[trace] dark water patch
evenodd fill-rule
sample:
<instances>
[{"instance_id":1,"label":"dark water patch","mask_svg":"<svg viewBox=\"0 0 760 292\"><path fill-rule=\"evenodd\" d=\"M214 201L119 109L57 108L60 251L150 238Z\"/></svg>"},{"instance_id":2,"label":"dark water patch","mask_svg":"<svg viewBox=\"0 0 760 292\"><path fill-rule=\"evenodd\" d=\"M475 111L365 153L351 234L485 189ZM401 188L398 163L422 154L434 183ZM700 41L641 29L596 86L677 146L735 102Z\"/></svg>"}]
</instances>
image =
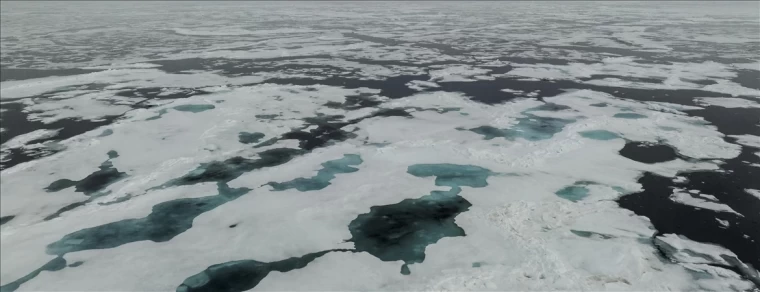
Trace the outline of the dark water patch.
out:
<instances>
[{"instance_id":1,"label":"dark water patch","mask_svg":"<svg viewBox=\"0 0 760 292\"><path fill-rule=\"evenodd\" d=\"M506 129L502 129L489 126L482 126L470 129L469 130L478 134L483 135L485 140L490 140L499 137L512 141L518 138L523 138L527 140L534 141L545 140L562 131L565 125L570 124L576 120L545 117L541 117L526 113L526 117L517 118L518 123L510 128Z\"/></svg>"},{"instance_id":2,"label":"dark water patch","mask_svg":"<svg viewBox=\"0 0 760 292\"><path fill-rule=\"evenodd\" d=\"M356 95L350 95L345 97L345 101L341 103L335 102L329 102L324 105L328 107L338 109L353 110L370 107L375 107L381 104L382 102L376 99L372 94L363 93Z\"/></svg>"},{"instance_id":3,"label":"dark water patch","mask_svg":"<svg viewBox=\"0 0 760 292\"><path fill-rule=\"evenodd\" d=\"M0 107L6 111L0 112L0 120L6 131L0 132L0 144L6 142L14 137L32 132L39 129L57 130L60 129L55 136L35 140L28 143L42 143L50 141L64 140L76 136L112 122L119 118L119 116L110 116L104 117L97 121L83 120L72 118L58 120L48 124L37 121L30 121L28 113L23 112L25 105L18 103L2 103ZM47 147L35 149L10 149L4 161L0 162L0 169L6 169L22 163L51 155L63 150L61 147Z\"/></svg>"},{"instance_id":4,"label":"dark water patch","mask_svg":"<svg viewBox=\"0 0 760 292\"><path fill-rule=\"evenodd\" d=\"M702 117L711 124L717 127L720 132L727 135L742 135L747 134L760 136L760 127L756 126L760 124L760 108L726 108L714 106L710 106L703 109L684 111L690 115Z\"/></svg>"},{"instance_id":5,"label":"dark water patch","mask_svg":"<svg viewBox=\"0 0 760 292\"><path fill-rule=\"evenodd\" d=\"M309 56L297 56L254 59L236 59L214 58L193 58L170 60L158 60L148 62L162 66L157 68L168 73L177 74L186 73L182 71L219 71L223 74L247 74L259 72L265 72L280 71L290 66L296 66L300 65L309 66L308 64L297 64L273 65L272 62L285 61L303 59L331 59L332 57L328 55L313 55ZM321 67L327 67L323 65L315 65Z\"/></svg>"},{"instance_id":6,"label":"dark water patch","mask_svg":"<svg viewBox=\"0 0 760 292\"><path fill-rule=\"evenodd\" d=\"M545 103L539 106L527 110L524 112L543 111L550 111L554 112L566 110L572 110L572 108L568 106L564 105L546 102Z\"/></svg>"},{"instance_id":7,"label":"dark water patch","mask_svg":"<svg viewBox=\"0 0 760 292\"><path fill-rule=\"evenodd\" d=\"M623 87L604 86L576 83L572 81L556 81L562 88L575 89L587 89L606 93L619 98L625 98L640 101L649 101L666 102L684 105L694 105L694 99L698 97L731 97L731 95L707 91L690 89L676 89L672 90L658 89L627 88Z\"/></svg>"},{"instance_id":8,"label":"dark water patch","mask_svg":"<svg viewBox=\"0 0 760 292\"><path fill-rule=\"evenodd\" d=\"M457 112L461 110L461 108L457 107L452 107L432 108L426 108L414 107L405 108L408 110L409 109L413 109L416 111L432 111L436 112L440 114L444 114L450 112Z\"/></svg>"},{"instance_id":9,"label":"dark water patch","mask_svg":"<svg viewBox=\"0 0 760 292\"><path fill-rule=\"evenodd\" d=\"M81 261L78 261L74 262L68 265L68 267L76 267L80 266L85 262Z\"/></svg>"},{"instance_id":10,"label":"dark water patch","mask_svg":"<svg viewBox=\"0 0 760 292\"><path fill-rule=\"evenodd\" d=\"M659 55L665 56L667 53L652 52L629 49L610 47L603 47L591 45L585 46L546 46L542 45L538 47L545 48L558 49L565 50L587 52L602 54L611 54L623 56L631 56L640 58L645 59L661 59L669 61L674 61L669 58L661 57L657 56Z\"/></svg>"},{"instance_id":11,"label":"dark water patch","mask_svg":"<svg viewBox=\"0 0 760 292\"><path fill-rule=\"evenodd\" d=\"M108 153L109 159L104 162L100 165L98 170L78 181L74 181L67 179L60 179L51 183L45 190L49 192L55 192L74 186L76 192L81 192L88 196L100 191L110 185L127 176L125 172L120 172L115 168L110 160L119 156L115 151L109 151Z\"/></svg>"},{"instance_id":12,"label":"dark water patch","mask_svg":"<svg viewBox=\"0 0 760 292\"><path fill-rule=\"evenodd\" d=\"M695 97L731 97L731 95L700 90L683 89L673 90L629 88L586 84L569 80L537 80L514 78L500 78L495 81L485 80L454 82L438 82L439 88L428 89L425 91L435 91L458 92L465 94L473 100L488 104L499 104L520 97L525 97L521 94L501 91L504 89L516 90L527 93L532 92L537 93L536 99L542 100L543 97L555 96L568 90L577 89L587 89L607 93L617 97L626 98L642 101L665 101L678 104L692 105ZM381 89L380 95L394 99L401 98L417 94L417 90L410 89L406 84L414 80L427 81L430 77L426 75L403 75L388 78L384 80L365 80L340 77L328 77L323 80L304 78L292 78L288 79L274 78L266 80L267 83L300 85L307 86L319 84L341 87L352 89L363 87Z\"/></svg>"},{"instance_id":13,"label":"dark water patch","mask_svg":"<svg viewBox=\"0 0 760 292\"><path fill-rule=\"evenodd\" d=\"M317 84L340 87L351 89L355 89L363 87L377 89L381 90L379 95L385 96L392 99L396 99L406 97L418 93L416 90L409 88L406 84L414 80L426 81L431 78L427 75L403 75L399 76L388 77L384 80L366 80L333 76L329 76L324 79L296 78L274 78L268 79L263 83L286 84L308 86L317 85Z\"/></svg>"},{"instance_id":14,"label":"dark water patch","mask_svg":"<svg viewBox=\"0 0 760 292\"><path fill-rule=\"evenodd\" d=\"M207 92L201 90L190 88L173 88L151 87L144 87L142 88L133 88L116 92L115 95L124 97L137 98L160 99L164 100L177 99L184 99L192 96L208 94ZM171 93L164 93L168 90Z\"/></svg>"},{"instance_id":15,"label":"dark water patch","mask_svg":"<svg viewBox=\"0 0 760 292\"><path fill-rule=\"evenodd\" d=\"M165 72L173 74L182 73L182 71L195 71L199 70L204 71L211 71L212 68L221 64L225 64L235 61L216 58L188 58L187 59L161 60L149 61L149 63L160 65L159 69Z\"/></svg>"},{"instance_id":16,"label":"dark water patch","mask_svg":"<svg viewBox=\"0 0 760 292\"><path fill-rule=\"evenodd\" d=\"M430 194L417 199L407 199L395 204L371 207L369 213L361 214L355 219L350 222L349 227L352 237L349 241L353 242L357 251L367 252L384 261L403 261L408 272L408 264L424 262L426 246L432 244L445 237L465 236L465 231L455 223L454 219L458 214L468 210L471 205L468 201L457 194L462 190L457 187L449 191L434 191Z\"/></svg>"},{"instance_id":17,"label":"dark water patch","mask_svg":"<svg viewBox=\"0 0 760 292\"><path fill-rule=\"evenodd\" d=\"M194 219L198 216L228 202L232 201L249 192L249 188L241 188L233 189L220 181L217 185L219 194L203 197L178 199L165 202L153 206L151 213L146 217L135 219L127 219L80 230L66 235L59 240L48 245L45 251L49 254L62 256L67 253L86 250L112 248L133 242L148 240L155 242L164 242L169 240L191 228Z\"/></svg>"},{"instance_id":18,"label":"dark water patch","mask_svg":"<svg viewBox=\"0 0 760 292\"><path fill-rule=\"evenodd\" d=\"M651 173L647 173L637 181L645 188L642 192L624 196L617 200L620 206L642 216L648 217L656 229L658 235L671 233L683 235L694 241L715 244L725 247L737 255L742 262L750 264L755 267L760 267L760 248L757 243L760 239L760 215L757 211L760 206L760 200L744 192L743 188L753 184L758 187L756 182L747 181L747 177L754 175L754 181L760 173L756 171L743 173L699 172L678 174L687 178L689 182L675 183L671 178L661 177ZM677 203L669 199L673 187L695 189L718 198L720 202L725 204L745 216L741 216L727 212L718 212ZM716 219L730 222L728 226L721 225ZM752 278L745 272L745 277ZM734 179L734 175L741 176Z\"/></svg>"},{"instance_id":19,"label":"dark water patch","mask_svg":"<svg viewBox=\"0 0 760 292\"><path fill-rule=\"evenodd\" d=\"M658 231L658 235L670 233L683 235L694 241L720 245L734 252L742 262L750 264L755 268L760 267L760 227L760 200L745 191L747 189L760 189L760 168L750 166L743 162L760 163L760 157L754 154L758 150L751 147L743 147L740 156L726 160L720 165L721 171L699 171L678 173L687 179L674 182L671 178L661 177L648 172L637 182L644 187L642 192L621 197L618 202L621 207L628 209L639 215L648 217ZM728 212L720 212L676 203L669 198L674 188L693 190L714 196L719 202L728 206L743 216ZM728 226L721 225L716 219L729 222ZM731 138L726 138L730 143L735 141Z\"/></svg>"},{"instance_id":20,"label":"dark water patch","mask_svg":"<svg viewBox=\"0 0 760 292\"><path fill-rule=\"evenodd\" d=\"M276 148L263 151L258 153L259 159L249 159L241 157L235 157L222 161L217 161L206 163L202 163L198 168L179 178L171 180L161 187L192 185L207 182L213 182L226 183L235 179L244 173L258 169L281 165L289 161L295 156L303 154L305 152L299 149L281 148Z\"/></svg>"},{"instance_id":21,"label":"dark water patch","mask_svg":"<svg viewBox=\"0 0 760 292\"><path fill-rule=\"evenodd\" d=\"M69 204L61 208L52 214L45 217L44 220L50 220L58 217L63 213L85 205L93 200L111 192L102 192L106 187L126 177L126 173L118 171L112 164L111 159L118 157L117 151L109 151L108 154L109 159L102 163L97 171L92 173L81 180L77 181L73 181L68 179L60 179L53 182L44 189L48 192L56 192L71 187L75 187L75 192L80 192L90 197L86 200Z\"/></svg>"},{"instance_id":22,"label":"dark water patch","mask_svg":"<svg viewBox=\"0 0 760 292\"><path fill-rule=\"evenodd\" d=\"M0 286L0 292L12 292L16 290L23 284L34 278L44 271L53 272L61 270L66 267L66 260L59 256L48 262L41 267L31 272L23 277L2 286Z\"/></svg>"},{"instance_id":23,"label":"dark water patch","mask_svg":"<svg viewBox=\"0 0 760 292\"><path fill-rule=\"evenodd\" d=\"M580 135L585 138L604 141L607 140L612 140L614 139L621 138L618 134L605 130L588 130L590 131L585 131L579 132Z\"/></svg>"},{"instance_id":24,"label":"dark water patch","mask_svg":"<svg viewBox=\"0 0 760 292\"><path fill-rule=\"evenodd\" d=\"M760 90L760 67L756 70L748 70L744 69L740 70L737 70L737 76L731 80L744 87L749 88Z\"/></svg>"},{"instance_id":25,"label":"dark water patch","mask_svg":"<svg viewBox=\"0 0 760 292\"><path fill-rule=\"evenodd\" d=\"M356 134L341 129L349 125L358 123L366 119L377 117L385 117L398 116L411 118L411 115L403 109L392 108L390 109L380 109L367 116L361 117L347 121L340 121L344 116L321 116L305 118L303 120L308 124L300 129L296 129L284 134L278 138L273 138L254 146L255 148L272 145L281 140L286 140L290 139L299 140L299 148L308 151L337 142L344 141L348 139L355 138ZM312 126L317 126L316 128L308 130L306 129Z\"/></svg>"},{"instance_id":26,"label":"dark water patch","mask_svg":"<svg viewBox=\"0 0 760 292\"><path fill-rule=\"evenodd\" d=\"M358 70L352 69L347 69L330 65L320 64L295 64L265 65L266 64L256 65L251 63L237 66L225 66L221 69L215 69L222 75L231 77L246 76L256 73L269 72L274 72L286 74L293 73L291 74L306 73L317 73L326 75L331 74L339 75L347 73L354 73Z\"/></svg>"},{"instance_id":27,"label":"dark water patch","mask_svg":"<svg viewBox=\"0 0 760 292\"><path fill-rule=\"evenodd\" d=\"M473 262L471 266L471 267L476 268L477 268L481 267L483 263L479 262Z\"/></svg>"},{"instance_id":28,"label":"dark water patch","mask_svg":"<svg viewBox=\"0 0 760 292\"><path fill-rule=\"evenodd\" d=\"M505 74L511 71L512 71L513 67L510 65L505 65L503 66L483 66L482 68L490 70L487 74L488 75Z\"/></svg>"},{"instance_id":29,"label":"dark water patch","mask_svg":"<svg viewBox=\"0 0 760 292\"><path fill-rule=\"evenodd\" d=\"M335 178L337 174L353 173L359 170L359 169L352 166L357 166L363 162L360 156L355 154L345 154L343 158L328 161L321 164L323 168L317 171L317 175L310 178L298 178L282 183L273 182L267 183L276 191L282 191L294 188L302 192L320 190L330 185L331 180Z\"/></svg>"},{"instance_id":30,"label":"dark water patch","mask_svg":"<svg viewBox=\"0 0 760 292\"><path fill-rule=\"evenodd\" d=\"M256 115L253 117L260 119L274 119L280 116L279 114L259 114L261 115Z\"/></svg>"},{"instance_id":31,"label":"dark water patch","mask_svg":"<svg viewBox=\"0 0 760 292\"><path fill-rule=\"evenodd\" d=\"M399 117L412 118L412 115L408 113L405 109L401 108L384 108L376 111L367 117L351 120L352 124L368 118L381 117Z\"/></svg>"},{"instance_id":32,"label":"dark water patch","mask_svg":"<svg viewBox=\"0 0 760 292\"><path fill-rule=\"evenodd\" d=\"M670 161L678 158L677 152L671 147L667 145L644 142L631 141L625 144L625 145L619 152L621 156L640 162L649 164Z\"/></svg>"},{"instance_id":33,"label":"dark water patch","mask_svg":"<svg viewBox=\"0 0 760 292\"><path fill-rule=\"evenodd\" d=\"M60 215L68 211L70 211L79 207L83 206L92 201L92 198L86 200L78 202L72 203L61 208L55 212L43 218L43 220L47 221L60 217Z\"/></svg>"},{"instance_id":34,"label":"dark water patch","mask_svg":"<svg viewBox=\"0 0 760 292\"><path fill-rule=\"evenodd\" d=\"M571 228L570 232L578 236L586 238L593 238L610 239L617 238L614 236L595 232L576 230L572 230Z\"/></svg>"},{"instance_id":35,"label":"dark water patch","mask_svg":"<svg viewBox=\"0 0 760 292\"><path fill-rule=\"evenodd\" d=\"M19 164L35 160L44 157L49 156L64 150L66 148L60 147L44 147L40 148L25 149L17 148L13 148L2 150L7 153L5 158L0 162L0 170L6 169L14 166Z\"/></svg>"},{"instance_id":36,"label":"dark water patch","mask_svg":"<svg viewBox=\"0 0 760 292\"><path fill-rule=\"evenodd\" d=\"M468 210L471 204L459 195L462 186L483 187L487 186L487 177L492 174L488 169L469 165L439 164L419 164L408 167L408 172L414 176L423 177L436 176L435 184L439 186L450 186L450 191L432 191L430 194L417 199L407 199L395 204L370 207L370 213L361 214L349 223L349 228L356 251L369 253L383 261L405 261L400 270L403 275L411 274L408 265L423 262L425 258L425 248L445 237L465 236L465 231L455 223L455 216Z\"/></svg>"},{"instance_id":37,"label":"dark water patch","mask_svg":"<svg viewBox=\"0 0 760 292\"><path fill-rule=\"evenodd\" d=\"M238 135L238 141L243 144L247 144L258 143L261 139L265 137L265 134L258 132L240 132Z\"/></svg>"},{"instance_id":38,"label":"dark water patch","mask_svg":"<svg viewBox=\"0 0 760 292\"><path fill-rule=\"evenodd\" d=\"M639 47L634 43L623 40L619 38L613 37L609 37L607 38L615 42L626 46L633 47Z\"/></svg>"},{"instance_id":39,"label":"dark water patch","mask_svg":"<svg viewBox=\"0 0 760 292\"><path fill-rule=\"evenodd\" d=\"M102 71L98 69L81 69L77 68L63 69L36 69L14 68L0 68L0 81L23 80L41 78L55 76L67 76L84 74Z\"/></svg>"},{"instance_id":40,"label":"dark water patch","mask_svg":"<svg viewBox=\"0 0 760 292\"><path fill-rule=\"evenodd\" d=\"M540 96L553 96L564 92L561 88L554 83L544 81L522 80L507 78L501 78L494 81L484 80L480 80L465 82L438 82L439 88L435 89L450 92L459 92L465 94L473 100L487 104L497 104L523 96L515 93L501 91L504 89L518 90L524 92L540 92Z\"/></svg>"},{"instance_id":41,"label":"dark water patch","mask_svg":"<svg viewBox=\"0 0 760 292\"><path fill-rule=\"evenodd\" d=\"M571 60L552 58L541 58L519 57L500 57L499 60L506 61L514 63L523 64L547 64L560 66L564 65L568 65L572 62L573 63L595 63L585 60Z\"/></svg>"},{"instance_id":42,"label":"dark water patch","mask_svg":"<svg viewBox=\"0 0 760 292\"><path fill-rule=\"evenodd\" d=\"M625 112L626 113L618 113L612 116L616 118L629 119L642 119L647 118L647 116L642 114Z\"/></svg>"},{"instance_id":43,"label":"dark water patch","mask_svg":"<svg viewBox=\"0 0 760 292\"><path fill-rule=\"evenodd\" d=\"M718 82L714 80L710 79L702 79L698 80L692 79L687 79L681 78L682 81L688 82L696 84L705 86L710 85L717 84Z\"/></svg>"},{"instance_id":44,"label":"dark water patch","mask_svg":"<svg viewBox=\"0 0 760 292\"><path fill-rule=\"evenodd\" d=\"M444 54L451 55L461 55L466 53L469 51L454 48L448 45L428 42L414 42L371 36L354 33L343 33L343 36L358 39L364 41L372 42L382 44L388 46L396 46L407 45L426 48L433 49L437 50Z\"/></svg>"},{"instance_id":45,"label":"dark water patch","mask_svg":"<svg viewBox=\"0 0 760 292\"><path fill-rule=\"evenodd\" d=\"M10 215L8 216L4 216L0 217L0 226L5 224L9 222L16 217L14 216L16 215Z\"/></svg>"},{"instance_id":46,"label":"dark water patch","mask_svg":"<svg viewBox=\"0 0 760 292\"><path fill-rule=\"evenodd\" d=\"M502 91L502 89L516 90L527 93L534 92L538 94L535 98L541 100L545 97L555 96L570 90L586 89L606 93L619 98L627 98L642 101L665 101L685 105L693 105L694 98L701 97L731 97L731 95L700 90L684 89L673 90L630 88L587 84L570 80L539 80L512 78L500 78L495 81L483 80L464 82L438 82L439 88L432 89L436 91L459 92L465 94L473 100L488 104L499 104L520 97L525 97L522 94Z\"/></svg>"},{"instance_id":47,"label":"dark water patch","mask_svg":"<svg viewBox=\"0 0 760 292\"><path fill-rule=\"evenodd\" d=\"M18 103L1 103L0 108L6 110L0 113L0 120L5 131L0 132L0 145L17 136L32 132L39 129L45 129L52 130L61 129L56 136L37 141L38 143L53 140L64 140L92 130L104 125L110 124L120 116L108 116L100 118L98 121L84 120L70 118L58 120L47 124L40 121L30 121L28 113L23 112L25 105Z\"/></svg>"},{"instance_id":48,"label":"dark water patch","mask_svg":"<svg viewBox=\"0 0 760 292\"><path fill-rule=\"evenodd\" d=\"M356 135L354 134L340 129L352 123L345 122L343 123L322 123L317 125L317 128L309 130L296 130L283 134L280 139L282 140L293 139L299 141L299 148L308 151L325 146L338 141L344 141L356 137Z\"/></svg>"},{"instance_id":49,"label":"dark water patch","mask_svg":"<svg viewBox=\"0 0 760 292\"><path fill-rule=\"evenodd\" d=\"M599 107L607 107L608 105L609 104L603 102L601 103L590 104L590 106Z\"/></svg>"},{"instance_id":50,"label":"dark water patch","mask_svg":"<svg viewBox=\"0 0 760 292\"><path fill-rule=\"evenodd\" d=\"M410 62L399 60L380 60L360 58L341 58L347 61L357 62L358 63L370 65L390 66L409 67L425 67L441 65L469 64L469 62L456 60L438 61L424 62L424 60L419 60L414 62Z\"/></svg>"},{"instance_id":51,"label":"dark water patch","mask_svg":"<svg viewBox=\"0 0 760 292\"><path fill-rule=\"evenodd\" d=\"M215 106L210 104L187 104L183 105L177 105L172 108L178 111L185 112L197 113L213 109L215 108Z\"/></svg>"},{"instance_id":52,"label":"dark water patch","mask_svg":"<svg viewBox=\"0 0 760 292\"><path fill-rule=\"evenodd\" d=\"M260 283L270 272L275 271L283 273L303 268L316 259L330 252L349 252L352 250L336 249L311 253L298 257L294 257L279 261L271 262L261 262L253 260L244 260L228 262L211 266L197 274L188 278L180 285L176 289L177 292L200 292L204 291L225 292L233 292L250 290Z\"/></svg>"}]
</instances>

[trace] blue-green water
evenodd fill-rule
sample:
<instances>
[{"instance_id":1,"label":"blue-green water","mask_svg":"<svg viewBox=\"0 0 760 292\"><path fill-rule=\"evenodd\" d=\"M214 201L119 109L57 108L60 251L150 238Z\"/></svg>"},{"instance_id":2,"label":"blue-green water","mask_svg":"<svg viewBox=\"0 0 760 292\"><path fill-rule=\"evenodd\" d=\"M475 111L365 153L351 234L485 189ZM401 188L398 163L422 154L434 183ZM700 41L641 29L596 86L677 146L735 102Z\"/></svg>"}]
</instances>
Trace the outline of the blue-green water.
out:
<instances>
[{"instance_id":1,"label":"blue-green water","mask_svg":"<svg viewBox=\"0 0 760 292\"><path fill-rule=\"evenodd\" d=\"M555 194L560 197L574 202L577 202L583 199L589 195L589 190L585 186L579 185L572 185L574 186L569 186L562 189L556 192Z\"/></svg>"},{"instance_id":2,"label":"blue-green water","mask_svg":"<svg viewBox=\"0 0 760 292\"><path fill-rule=\"evenodd\" d=\"M177 111L186 112L197 113L213 109L216 107L210 104L186 104L184 105L178 105L171 108ZM160 119L164 114L168 113L168 109L164 108L159 110L157 116L150 117L145 120L147 121Z\"/></svg>"},{"instance_id":3,"label":"blue-green water","mask_svg":"<svg viewBox=\"0 0 760 292\"><path fill-rule=\"evenodd\" d=\"M180 285L176 289L177 292L199 292L203 291L226 292L246 291L253 288L271 272L275 271L283 273L303 268L316 259L330 252L346 252L350 250L329 250L311 253L298 257L294 257L279 261L271 262L261 262L253 260L244 260L228 262L211 266L199 273L188 278Z\"/></svg>"},{"instance_id":4,"label":"blue-green water","mask_svg":"<svg viewBox=\"0 0 760 292\"><path fill-rule=\"evenodd\" d=\"M409 265L424 262L426 247L445 237L465 236L465 231L455 223L455 216L468 210L471 204L459 195L462 186L477 187L487 187L487 177L492 174L491 170L471 165L439 164L419 164L408 167L408 173L420 177L436 176L435 185L451 187L448 191L433 191L428 195L415 199L407 199L395 204L370 207L370 213L361 214L348 225L356 251L369 253L383 261L404 261L400 272L406 276L411 273Z\"/></svg>"},{"instance_id":5,"label":"blue-green water","mask_svg":"<svg viewBox=\"0 0 760 292\"><path fill-rule=\"evenodd\" d=\"M534 141L549 139L554 135L562 131L565 126L576 121L576 120L545 117L541 117L531 114L526 114L526 117L517 118L518 123L510 128L504 129L497 128L490 126L482 126L470 129L468 130L484 136L484 139L489 140L500 137L512 141L518 138L523 138L527 140Z\"/></svg>"},{"instance_id":6,"label":"blue-green water","mask_svg":"<svg viewBox=\"0 0 760 292\"><path fill-rule=\"evenodd\" d=\"M280 183L276 182L267 183L276 191L282 191L294 188L302 192L320 190L330 185L330 181L336 177L336 174L341 174L350 173L358 171L358 168L352 167L362 163L363 161L359 155L353 154L345 154L343 158L329 161L321 164L323 168L318 171L316 176L308 178L298 178L288 181Z\"/></svg>"},{"instance_id":7,"label":"blue-green water","mask_svg":"<svg viewBox=\"0 0 760 292\"><path fill-rule=\"evenodd\" d=\"M627 119L640 119L647 118L647 116L641 114L635 113L631 113L625 112L627 113L618 113L614 115L613 116L613 117Z\"/></svg>"},{"instance_id":8,"label":"blue-green water","mask_svg":"<svg viewBox=\"0 0 760 292\"><path fill-rule=\"evenodd\" d=\"M183 112L188 112L197 113L213 109L215 108L215 106L210 104L186 104L184 105L179 105L172 108L176 110Z\"/></svg>"},{"instance_id":9,"label":"blue-green water","mask_svg":"<svg viewBox=\"0 0 760 292\"><path fill-rule=\"evenodd\" d=\"M66 267L66 260L62 257L59 256L51 260L45 264L41 267L22 277L14 281L4 285L0 287L0 292L12 292L18 289L21 285L30 280L34 278L38 275L43 271L48 271L50 272L62 270Z\"/></svg>"},{"instance_id":10,"label":"blue-green water","mask_svg":"<svg viewBox=\"0 0 760 292\"><path fill-rule=\"evenodd\" d=\"M165 202L153 206L151 213L145 217L134 219L126 219L89 228L82 229L66 235L59 240L48 245L46 249L47 254L63 256L67 253L86 250L112 248L133 242L148 240L156 242L164 242L171 239L192 227L192 222L196 217L221 205L236 199L250 191L246 188L231 189L224 183L218 183L218 194L204 197L178 199Z\"/></svg>"},{"instance_id":11,"label":"blue-green water","mask_svg":"<svg viewBox=\"0 0 760 292\"><path fill-rule=\"evenodd\" d=\"M611 140L616 139L621 137L617 134L606 130L591 130L589 131L585 131L579 132L580 135L585 138L597 140Z\"/></svg>"}]
</instances>

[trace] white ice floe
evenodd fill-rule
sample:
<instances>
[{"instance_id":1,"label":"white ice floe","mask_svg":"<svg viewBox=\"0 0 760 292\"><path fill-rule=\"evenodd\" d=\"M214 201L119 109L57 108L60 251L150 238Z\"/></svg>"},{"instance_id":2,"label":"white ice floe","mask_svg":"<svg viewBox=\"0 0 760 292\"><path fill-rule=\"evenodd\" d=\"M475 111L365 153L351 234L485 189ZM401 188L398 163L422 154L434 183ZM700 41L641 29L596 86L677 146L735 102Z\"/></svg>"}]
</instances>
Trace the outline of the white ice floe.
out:
<instances>
[{"instance_id":1,"label":"white ice floe","mask_svg":"<svg viewBox=\"0 0 760 292\"><path fill-rule=\"evenodd\" d=\"M473 81L474 76L483 74L487 73L491 71L490 69L479 68L465 65L455 65L453 66L448 66L442 69L436 70L431 70L429 73L432 81L442 82L463 81Z\"/></svg>"},{"instance_id":2,"label":"white ice floe","mask_svg":"<svg viewBox=\"0 0 760 292\"><path fill-rule=\"evenodd\" d=\"M718 106L728 108L760 108L760 103L754 102L746 99L736 98L714 98L704 97L695 99L695 102L707 106Z\"/></svg>"},{"instance_id":3,"label":"white ice floe","mask_svg":"<svg viewBox=\"0 0 760 292\"><path fill-rule=\"evenodd\" d=\"M726 212L733 213L739 216L743 216L741 214L735 211L730 207L724 204L694 197L690 194L678 191L674 191L670 196L671 200L677 203L703 209L707 209L719 212Z\"/></svg>"},{"instance_id":4,"label":"white ice floe","mask_svg":"<svg viewBox=\"0 0 760 292\"><path fill-rule=\"evenodd\" d=\"M2 148L15 148L22 147L32 141L37 140L50 138L56 136L61 129L48 130L44 129L40 129L24 134L17 136L2 144Z\"/></svg>"},{"instance_id":5,"label":"white ice floe","mask_svg":"<svg viewBox=\"0 0 760 292\"><path fill-rule=\"evenodd\" d=\"M671 234L665 234L655 238L656 243L669 257L693 272L700 274L695 281L701 289L718 290L752 289L753 284L732 271L717 267L711 266L711 264L715 264L727 266L732 266L747 273L753 278L758 279L757 272L753 270L745 264L738 260L736 255L732 252L718 245L708 244L693 241L681 235Z\"/></svg>"},{"instance_id":6,"label":"white ice floe","mask_svg":"<svg viewBox=\"0 0 760 292\"><path fill-rule=\"evenodd\" d=\"M737 143L747 146L758 148L760 148L760 136L758 136L747 134L743 134L745 135L731 135L729 136L737 139Z\"/></svg>"},{"instance_id":7,"label":"white ice floe","mask_svg":"<svg viewBox=\"0 0 760 292\"><path fill-rule=\"evenodd\" d=\"M413 80L408 83L407 84L408 87L415 90L421 91L430 88L435 88L440 87L437 83L428 81L417 80Z\"/></svg>"},{"instance_id":8,"label":"white ice floe","mask_svg":"<svg viewBox=\"0 0 760 292\"><path fill-rule=\"evenodd\" d=\"M155 69L113 69L85 74L61 77L50 77L16 81L7 81L0 83L0 93L4 99L28 97L69 87L95 83L109 84L108 89L152 87L178 87L195 88L207 86L217 86L221 84L242 84L260 82L265 79L259 76L250 76L230 78L211 73L183 74L171 74Z\"/></svg>"},{"instance_id":9,"label":"white ice floe","mask_svg":"<svg viewBox=\"0 0 760 292\"><path fill-rule=\"evenodd\" d=\"M746 192L758 198L759 200L760 198L760 190L750 189L745 189Z\"/></svg>"}]
</instances>

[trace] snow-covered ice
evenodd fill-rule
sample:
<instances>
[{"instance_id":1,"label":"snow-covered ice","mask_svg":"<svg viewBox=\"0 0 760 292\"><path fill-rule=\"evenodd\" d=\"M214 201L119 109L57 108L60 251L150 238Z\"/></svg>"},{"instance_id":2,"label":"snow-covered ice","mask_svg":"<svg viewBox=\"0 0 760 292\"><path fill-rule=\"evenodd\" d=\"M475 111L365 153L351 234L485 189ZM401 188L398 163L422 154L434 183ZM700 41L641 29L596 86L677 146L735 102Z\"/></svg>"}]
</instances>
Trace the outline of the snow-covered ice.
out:
<instances>
[{"instance_id":1,"label":"snow-covered ice","mask_svg":"<svg viewBox=\"0 0 760 292\"><path fill-rule=\"evenodd\" d=\"M400 290L504 291L509 290L746 291L758 288L760 200L760 139L760 71L755 54L760 33L757 3L625 3L545 2L293 3L195 2L182 4L149 2L139 6L122 2L52 3L3 2L0 175L0 283L2 291L89 291Z\"/></svg>"}]
</instances>

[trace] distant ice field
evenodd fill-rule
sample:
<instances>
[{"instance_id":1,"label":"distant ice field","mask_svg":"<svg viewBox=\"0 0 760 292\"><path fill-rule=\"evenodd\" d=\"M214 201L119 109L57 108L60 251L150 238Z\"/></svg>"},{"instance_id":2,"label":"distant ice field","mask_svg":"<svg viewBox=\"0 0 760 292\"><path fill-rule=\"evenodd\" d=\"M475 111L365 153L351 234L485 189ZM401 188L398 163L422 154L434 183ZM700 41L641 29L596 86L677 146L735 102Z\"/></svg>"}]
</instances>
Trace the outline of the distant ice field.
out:
<instances>
[{"instance_id":1,"label":"distant ice field","mask_svg":"<svg viewBox=\"0 0 760 292\"><path fill-rule=\"evenodd\" d=\"M760 5L756 2L209 2L5 2L0 2L0 291L408 291L437 290L468 291L585 290L644 291L754 291L760 288Z\"/></svg>"}]
</instances>

